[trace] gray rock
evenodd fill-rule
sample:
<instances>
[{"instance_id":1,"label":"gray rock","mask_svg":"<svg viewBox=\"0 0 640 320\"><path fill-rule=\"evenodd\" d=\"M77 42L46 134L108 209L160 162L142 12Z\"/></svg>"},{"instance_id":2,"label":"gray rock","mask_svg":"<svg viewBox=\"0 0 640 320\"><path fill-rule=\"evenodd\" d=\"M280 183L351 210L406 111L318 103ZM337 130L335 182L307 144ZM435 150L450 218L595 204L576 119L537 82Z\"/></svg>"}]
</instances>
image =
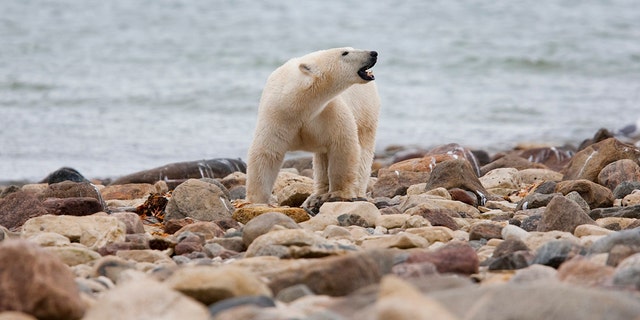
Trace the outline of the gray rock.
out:
<instances>
[{"instance_id":1,"label":"gray rock","mask_svg":"<svg viewBox=\"0 0 640 320\"><path fill-rule=\"evenodd\" d=\"M581 207L579 204L562 196L557 195L549 202L538 226L537 230L544 232L554 230L564 231L573 233L573 232L578 225L587 224L595 224L595 220L594 222Z\"/></svg>"},{"instance_id":2,"label":"gray rock","mask_svg":"<svg viewBox=\"0 0 640 320\"><path fill-rule=\"evenodd\" d=\"M565 240L555 240L546 243L536 250L535 258L532 262L532 264L540 264L557 268L565 261L577 255L584 255L587 253L586 249L581 246Z\"/></svg>"},{"instance_id":3,"label":"gray rock","mask_svg":"<svg viewBox=\"0 0 640 320\"><path fill-rule=\"evenodd\" d=\"M242 233L242 237L244 244L248 247L254 239L270 231L275 225L288 229L299 229L301 228L293 219L286 215L278 212L266 212L250 220L244 227Z\"/></svg>"},{"instance_id":4,"label":"gray rock","mask_svg":"<svg viewBox=\"0 0 640 320\"><path fill-rule=\"evenodd\" d=\"M608 253L613 247L617 245L634 246L638 246L640 243L640 229L632 229L628 230L624 230L612 233L598 240L591 245L590 249L590 253L594 254L597 253Z\"/></svg>"},{"instance_id":5,"label":"gray rock","mask_svg":"<svg viewBox=\"0 0 640 320\"><path fill-rule=\"evenodd\" d=\"M175 188L167 205L165 218L166 220L181 219L188 217L202 221L212 221L231 218L233 213L234 208L230 202L228 197L225 193L226 189L221 189L219 185L200 180L193 179L189 179Z\"/></svg>"}]
</instances>

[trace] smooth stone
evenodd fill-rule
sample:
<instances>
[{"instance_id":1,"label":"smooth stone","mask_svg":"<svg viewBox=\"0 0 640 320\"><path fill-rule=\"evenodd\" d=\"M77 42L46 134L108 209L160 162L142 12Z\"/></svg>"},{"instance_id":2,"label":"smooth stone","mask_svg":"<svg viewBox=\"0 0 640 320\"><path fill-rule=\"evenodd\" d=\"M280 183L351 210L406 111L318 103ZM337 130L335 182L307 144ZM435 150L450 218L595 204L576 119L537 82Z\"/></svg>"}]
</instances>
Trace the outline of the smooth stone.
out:
<instances>
[{"instance_id":1,"label":"smooth stone","mask_svg":"<svg viewBox=\"0 0 640 320\"><path fill-rule=\"evenodd\" d=\"M314 191L314 184L313 179L296 174L284 171L280 171L278 175L273 188L273 192L275 195L279 206L284 206L297 207L301 206L304 202Z\"/></svg>"},{"instance_id":2,"label":"smooth stone","mask_svg":"<svg viewBox=\"0 0 640 320\"><path fill-rule=\"evenodd\" d=\"M424 218L433 226L443 226L453 230L459 229L458 225L452 216L453 215L458 216L457 211L446 208L441 208L436 205L432 203L424 203L406 210L404 214L411 216L420 216Z\"/></svg>"},{"instance_id":3,"label":"smooth stone","mask_svg":"<svg viewBox=\"0 0 640 320\"><path fill-rule=\"evenodd\" d=\"M529 232L528 232L521 228L517 226L509 224L509 225L504 226L501 231L502 240L503 239L507 240L512 239L517 239L523 241L524 241L530 236Z\"/></svg>"},{"instance_id":4,"label":"smooth stone","mask_svg":"<svg viewBox=\"0 0 640 320\"><path fill-rule=\"evenodd\" d=\"M197 234L202 236L204 240L210 240L218 237L222 237L225 235L225 231L217 224L213 222L207 221L198 221L184 226L174 233L174 236L178 238L184 233L188 232Z\"/></svg>"},{"instance_id":5,"label":"smooth stone","mask_svg":"<svg viewBox=\"0 0 640 320\"><path fill-rule=\"evenodd\" d=\"M59 246L66 246L71 244L70 239L60 234L52 232L45 232L36 234L28 238L29 241L38 245L42 247Z\"/></svg>"},{"instance_id":6,"label":"smooth stone","mask_svg":"<svg viewBox=\"0 0 640 320\"><path fill-rule=\"evenodd\" d=\"M502 239L502 226L494 223L482 222L484 223L477 223L472 225L469 231L469 241L475 240L479 240L484 239L488 240L491 239Z\"/></svg>"},{"instance_id":7,"label":"smooth stone","mask_svg":"<svg viewBox=\"0 0 640 320\"><path fill-rule=\"evenodd\" d=\"M68 198L85 197L89 197L93 198L97 200L101 203L103 202L101 195L96 186L88 182L84 182L62 181L62 182L51 184L40 194L39 193L39 198L42 200L49 198Z\"/></svg>"},{"instance_id":8,"label":"smooth stone","mask_svg":"<svg viewBox=\"0 0 640 320\"><path fill-rule=\"evenodd\" d=\"M640 181L640 167L638 164L638 160L622 159L608 164L598 174L596 182L608 188L613 191L620 183L625 182Z\"/></svg>"},{"instance_id":9,"label":"smooth stone","mask_svg":"<svg viewBox=\"0 0 640 320\"><path fill-rule=\"evenodd\" d=\"M612 191L607 188L589 180L583 179L579 180L572 180L559 182L556 186L556 191L565 195L573 191L577 192L588 204L590 208L595 208L612 207L614 198Z\"/></svg>"},{"instance_id":10,"label":"smooth stone","mask_svg":"<svg viewBox=\"0 0 640 320\"><path fill-rule=\"evenodd\" d=\"M130 212L116 212L111 214L111 216L116 218L120 221L123 222L126 228L126 234L136 234L145 233L144 227L141 218L137 214Z\"/></svg>"},{"instance_id":11,"label":"smooth stone","mask_svg":"<svg viewBox=\"0 0 640 320\"><path fill-rule=\"evenodd\" d=\"M457 241L452 241L435 250L416 250L410 253L405 263L413 263L432 262L437 268L438 272L443 273L473 274L478 272L479 264L479 259L474 249L466 243Z\"/></svg>"},{"instance_id":12,"label":"smooth stone","mask_svg":"<svg viewBox=\"0 0 640 320\"><path fill-rule=\"evenodd\" d=\"M164 265L166 264L171 265L175 265L175 262L166 253L156 250L147 249L145 250L121 250L116 252L116 256L129 261L133 261L139 263L146 262L151 263L157 265Z\"/></svg>"},{"instance_id":13,"label":"smooth stone","mask_svg":"<svg viewBox=\"0 0 640 320\"><path fill-rule=\"evenodd\" d=\"M224 186L207 181L193 179L189 179L179 185L174 189L165 209L165 220L180 219L188 217L202 221L212 221L231 218L234 208L230 202Z\"/></svg>"},{"instance_id":14,"label":"smooth stone","mask_svg":"<svg viewBox=\"0 0 640 320\"><path fill-rule=\"evenodd\" d=\"M81 264L86 264L98 259L102 257L100 254L83 246L71 246L63 246L47 247L46 250L51 253L58 257L62 262L69 266L73 266Z\"/></svg>"},{"instance_id":15,"label":"smooth stone","mask_svg":"<svg viewBox=\"0 0 640 320\"><path fill-rule=\"evenodd\" d=\"M329 255L343 253L353 248L342 247L333 243L326 239L306 229L283 229L269 232L258 237L249 245L245 253L245 257L251 257L269 255L273 255L281 257L293 257L301 255L310 254Z\"/></svg>"},{"instance_id":16,"label":"smooth stone","mask_svg":"<svg viewBox=\"0 0 640 320\"><path fill-rule=\"evenodd\" d=\"M435 188L442 187L448 190L454 188L458 188L472 192L477 196L479 205L484 205L490 195L488 191L483 187L478 177L478 173L476 172L468 161L460 159L448 160L437 165L431 173L428 181L427 182L426 190L430 190Z\"/></svg>"},{"instance_id":17,"label":"smooth stone","mask_svg":"<svg viewBox=\"0 0 640 320\"><path fill-rule=\"evenodd\" d=\"M63 216L45 215L28 220L22 227L22 232L21 237L28 238L43 232L53 232L63 235L71 240L71 242L78 242L93 250L103 247L109 243L114 242L121 242L125 240L126 230L126 226L121 221L114 217L99 215L83 216L79 217L71 216Z\"/></svg>"},{"instance_id":18,"label":"smooth stone","mask_svg":"<svg viewBox=\"0 0 640 320\"><path fill-rule=\"evenodd\" d=\"M630 194L624 197L621 202L622 206L629 206L640 205L640 190L635 190Z\"/></svg>"},{"instance_id":19,"label":"smooth stone","mask_svg":"<svg viewBox=\"0 0 640 320\"><path fill-rule=\"evenodd\" d=\"M241 223L246 224L253 219L263 214L270 212L277 212L285 215L293 219L296 223L300 223L306 221L310 219L310 217L306 210L302 208L282 207L276 207L276 208L265 206L249 206L245 207L237 208L234 212L232 216L233 219Z\"/></svg>"},{"instance_id":20,"label":"smooth stone","mask_svg":"<svg viewBox=\"0 0 640 320\"><path fill-rule=\"evenodd\" d=\"M579 204L562 196L557 195L549 202L538 225L537 230L542 232L554 230L564 231L573 233L576 227L583 224L595 224L595 221L588 216L580 206Z\"/></svg>"},{"instance_id":21,"label":"smooth stone","mask_svg":"<svg viewBox=\"0 0 640 320\"><path fill-rule=\"evenodd\" d=\"M627 288L636 290L640 290L640 254L636 253L621 261L616 268L612 279L613 285L624 288Z\"/></svg>"},{"instance_id":22,"label":"smooth stone","mask_svg":"<svg viewBox=\"0 0 640 320\"><path fill-rule=\"evenodd\" d=\"M455 316L445 307L440 303L427 296L422 294L419 290L397 276L387 275L381 281L377 300L374 307L376 312L377 319L422 319L426 320L431 319L454 320L459 318Z\"/></svg>"},{"instance_id":23,"label":"smooth stone","mask_svg":"<svg viewBox=\"0 0 640 320\"><path fill-rule=\"evenodd\" d=\"M123 319L152 319L165 320L176 319L209 320L210 316L208 309L200 303L177 291L171 289L165 284L149 279L137 279L118 284L115 288L106 292L98 300L87 312L83 319L100 320Z\"/></svg>"},{"instance_id":24,"label":"smooth stone","mask_svg":"<svg viewBox=\"0 0 640 320\"><path fill-rule=\"evenodd\" d=\"M517 178L518 169L513 168L498 168L490 171L478 179L486 189L500 188L509 189L518 189L520 184Z\"/></svg>"},{"instance_id":25,"label":"smooth stone","mask_svg":"<svg viewBox=\"0 0 640 320\"><path fill-rule=\"evenodd\" d=\"M278 212L266 212L250 220L243 228L242 238L244 243L247 247L259 236L269 232L275 225L290 229L300 229L301 227L290 217Z\"/></svg>"},{"instance_id":26,"label":"smooth stone","mask_svg":"<svg viewBox=\"0 0 640 320\"><path fill-rule=\"evenodd\" d=\"M596 263L588 259L581 256L576 256L560 265L557 276L559 280L568 283L583 286L604 286L611 283L615 269L612 267Z\"/></svg>"},{"instance_id":27,"label":"smooth stone","mask_svg":"<svg viewBox=\"0 0 640 320\"><path fill-rule=\"evenodd\" d=\"M611 217L606 217L604 218L600 218L596 220L597 225L599 226L613 231L617 231L631 227L633 223L638 221L638 219L631 218ZM612 229L613 226L616 229Z\"/></svg>"},{"instance_id":28,"label":"smooth stone","mask_svg":"<svg viewBox=\"0 0 640 320\"><path fill-rule=\"evenodd\" d=\"M246 307L248 306L256 308L275 308L276 306L275 302L272 297L266 296L259 295L255 296L245 296L229 298L215 303L209 307L209 311L212 316L216 317L228 310L241 307ZM230 315L228 313L224 315L230 319L238 319L238 316Z\"/></svg>"},{"instance_id":29,"label":"smooth stone","mask_svg":"<svg viewBox=\"0 0 640 320\"><path fill-rule=\"evenodd\" d=\"M580 225L576 227L574 231L574 235L577 237L581 237L595 235L607 235L613 233L613 231L596 225L586 224L582 225Z\"/></svg>"},{"instance_id":30,"label":"smooth stone","mask_svg":"<svg viewBox=\"0 0 640 320\"><path fill-rule=\"evenodd\" d=\"M583 210L585 213L589 214L590 210L591 210L588 203L582 197L579 193L575 191L572 191L567 194L564 196L568 199L573 201L579 205Z\"/></svg>"},{"instance_id":31,"label":"smooth stone","mask_svg":"<svg viewBox=\"0 0 640 320\"><path fill-rule=\"evenodd\" d=\"M15 240L11 239L0 242L0 293L0 311L21 311L40 319L81 319L87 307L86 303L82 300L70 268L54 255L42 248L25 240Z\"/></svg>"},{"instance_id":32,"label":"smooth stone","mask_svg":"<svg viewBox=\"0 0 640 320\"><path fill-rule=\"evenodd\" d=\"M534 258L530 251L526 250L522 250L502 255L498 257L494 258L490 258L483 262L483 265L488 265L488 270L515 270L525 268L530 265Z\"/></svg>"},{"instance_id":33,"label":"smooth stone","mask_svg":"<svg viewBox=\"0 0 640 320\"><path fill-rule=\"evenodd\" d=\"M314 231L322 231L329 225L339 225L338 217L344 214L347 214L361 217L365 221L367 225L375 225L377 218L381 215L379 209L373 204L369 202L359 201L355 202L325 202L320 208L319 214L318 214L307 221L300 223L303 228Z\"/></svg>"},{"instance_id":34,"label":"smooth stone","mask_svg":"<svg viewBox=\"0 0 640 320\"><path fill-rule=\"evenodd\" d=\"M612 233L597 241L590 247L590 253L605 253L610 251L614 246L619 245L635 246L640 245L640 229L631 229L629 230L625 230Z\"/></svg>"},{"instance_id":35,"label":"smooth stone","mask_svg":"<svg viewBox=\"0 0 640 320\"><path fill-rule=\"evenodd\" d=\"M378 172L378 178L373 186L372 197L387 197L391 198L398 195L406 195L409 187L417 184L424 183L429 179L430 174L427 172L414 172L401 170L381 169ZM421 192L425 192L423 188Z\"/></svg>"},{"instance_id":36,"label":"smooth stone","mask_svg":"<svg viewBox=\"0 0 640 320\"><path fill-rule=\"evenodd\" d=\"M353 238L351 232L347 228L339 226L331 225L330 225L326 227L322 233L322 235L324 238L336 240L341 239L346 239L353 242Z\"/></svg>"},{"instance_id":37,"label":"smooth stone","mask_svg":"<svg viewBox=\"0 0 640 320\"><path fill-rule=\"evenodd\" d=\"M640 190L640 181L624 181L619 184L618 185L613 191L614 198L619 199L621 199L635 190Z\"/></svg>"},{"instance_id":38,"label":"smooth stone","mask_svg":"<svg viewBox=\"0 0 640 320\"><path fill-rule=\"evenodd\" d=\"M589 146L577 152L567 165L565 171L563 180L573 180L584 179L595 182L599 174L605 166L613 162L624 159L629 159L633 160L637 163L639 157L640 159L640 150L629 145L625 144L614 138L610 138Z\"/></svg>"},{"instance_id":39,"label":"smooth stone","mask_svg":"<svg viewBox=\"0 0 640 320\"><path fill-rule=\"evenodd\" d=\"M516 175L516 179L520 182L520 186L534 184L549 181L553 181L557 182L561 181L563 177L562 173L552 170L548 169L532 168L527 169L519 170Z\"/></svg>"},{"instance_id":40,"label":"smooth stone","mask_svg":"<svg viewBox=\"0 0 640 320\"><path fill-rule=\"evenodd\" d=\"M555 268L539 264L532 264L527 267L520 269L516 270L514 276L508 281L515 283L536 283L541 281L550 280L555 280L558 272Z\"/></svg>"},{"instance_id":41,"label":"smooth stone","mask_svg":"<svg viewBox=\"0 0 640 320\"><path fill-rule=\"evenodd\" d=\"M159 192L154 184L146 183L129 183L131 184L111 185L107 186L100 191L104 200L131 200L135 199L146 198L150 194Z\"/></svg>"},{"instance_id":42,"label":"smooth stone","mask_svg":"<svg viewBox=\"0 0 640 320\"><path fill-rule=\"evenodd\" d=\"M115 185L135 183L148 183L153 184L159 181L166 181L173 186L188 179L213 178L223 178L236 171L246 172L246 165L242 160L234 159L218 158L220 159L212 159L184 162L171 163L155 168L141 171L120 177L114 180L110 185Z\"/></svg>"},{"instance_id":43,"label":"smooth stone","mask_svg":"<svg viewBox=\"0 0 640 320\"><path fill-rule=\"evenodd\" d=\"M265 283L259 279L256 275L249 271L242 268L227 265L222 267L202 266L183 267L177 269L164 283L171 288L180 292L206 305L209 305L230 298L244 296L266 296L271 297L272 293Z\"/></svg>"},{"instance_id":44,"label":"smooth stone","mask_svg":"<svg viewBox=\"0 0 640 320\"><path fill-rule=\"evenodd\" d=\"M282 289L276 296L276 300L288 303L292 302L296 300L305 296L309 296L314 294L309 287L304 284L299 284L286 288Z\"/></svg>"},{"instance_id":45,"label":"smooth stone","mask_svg":"<svg viewBox=\"0 0 640 320\"><path fill-rule=\"evenodd\" d=\"M593 219L599 219L608 217L627 218L640 219L640 205L635 205L633 206L621 207L599 208L593 209L589 212L589 216Z\"/></svg>"},{"instance_id":46,"label":"smooth stone","mask_svg":"<svg viewBox=\"0 0 640 320\"><path fill-rule=\"evenodd\" d=\"M16 191L0 199L0 225L1 225L9 229L14 229L20 227L29 219L47 214L47 209L42 204L40 200L33 193L25 191Z\"/></svg>"},{"instance_id":47,"label":"smooth stone","mask_svg":"<svg viewBox=\"0 0 640 320\"><path fill-rule=\"evenodd\" d=\"M98 259L93 263L92 276L95 277L105 277L109 279L114 283L118 283L119 278L123 271L130 270L135 268L135 263L116 256L105 256Z\"/></svg>"},{"instance_id":48,"label":"smooth stone","mask_svg":"<svg viewBox=\"0 0 640 320\"><path fill-rule=\"evenodd\" d=\"M43 201L42 204L46 209L48 214L59 215L84 216L103 211L104 207L100 201L92 197L70 197L66 198L48 198Z\"/></svg>"},{"instance_id":49,"label":"smooth stone","mask_svg":"<svg viewBox=\"0 0 640 320\"><path fill-rule=\"evenodd\" d=\"M399 228L404 226L409 216L404 214L390 214L386 215L381 215L376 219L375 226L380 226L388 229Z\"/></svg>"},{"instance_id":50,"label":"smooth stone","mask_svg":"<svg viewBox=\"0 0 640 320\"><path fill-rule=\"evenodd\" d=\"M401 249L416 248L427 248L429 245L429 241L420 236L411 233L401 232L393 235L387 235L376 237L365 238L357 242L363 249L378 249L397 248Z\"/></svg>"},{"instance_id":51,"label":"smooth stone","mask_svg":"<svg viewBox=\"0 0 640 320\"><path fill-rule=\"evenodd\" d=\"M500 168L514 168L518 170L521 170L533 168L540 168L547 169L547 167L541 164L535 163L515 154L507 154L481 167L480 172L480 176L484 175L488 172L495 169Z\"/></svg>"},{"instance_id":52,"label":"smooth stone","mask_svg":"<svg viewBox=\"0 0 640 320\"><path fill-rule=\"evenodd\" d=\"M0 311L0 320L38 320L38 319L28 314L22 312L14 311Z\"/></svg>"},{"instance_id":53,"label":"smooth stone","mask_svg":"<svg viewBox=\"0 0 640 320\"><path fill-rule=\"evenodd\" d=\"M408 233L415 234L427 240L431 244L436 242L440 242L445 243L453 239L454 235L452 230L446 227L438 226L427 226L423 227L408 229L405 231Z\"/></svg>"},{"instance_id":54,"label":"smooth stone","mask_svg":"<svg viewBox=\"0 0 640 320\"><path fill-rule=\"evenodd\" d=\"M537 249L535 253L535 259L531 262L534 264L541 264L557 268L566 261L576 256L585 255L587 252L585 248L569 241L563 240L553 240L544 244Z\"/></svg>"}]
</instances>

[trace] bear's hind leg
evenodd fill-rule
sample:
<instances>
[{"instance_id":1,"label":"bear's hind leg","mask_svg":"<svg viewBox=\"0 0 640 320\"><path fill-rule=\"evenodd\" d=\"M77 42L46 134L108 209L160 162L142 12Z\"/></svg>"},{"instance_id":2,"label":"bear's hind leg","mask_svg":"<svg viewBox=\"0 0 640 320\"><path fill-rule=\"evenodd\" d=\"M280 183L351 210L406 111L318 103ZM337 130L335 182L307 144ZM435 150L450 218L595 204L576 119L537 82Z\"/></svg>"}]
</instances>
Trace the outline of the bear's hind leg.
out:
<instances>
[{"instance_id":1,"label":"bear's hind leg","mask_svg":"<svg viewBox=\"0 0 640 320\"><path fill-rule=\"evenodd\" d=\"M246 198L248 202L257 203L268 204L271 195L272 189L284 159L284 153L280 153L272 152L251 150L249 153L249 157L247 165L247 179L246 183L247 189L247 194Z\"/></svg>"}]
</instances>

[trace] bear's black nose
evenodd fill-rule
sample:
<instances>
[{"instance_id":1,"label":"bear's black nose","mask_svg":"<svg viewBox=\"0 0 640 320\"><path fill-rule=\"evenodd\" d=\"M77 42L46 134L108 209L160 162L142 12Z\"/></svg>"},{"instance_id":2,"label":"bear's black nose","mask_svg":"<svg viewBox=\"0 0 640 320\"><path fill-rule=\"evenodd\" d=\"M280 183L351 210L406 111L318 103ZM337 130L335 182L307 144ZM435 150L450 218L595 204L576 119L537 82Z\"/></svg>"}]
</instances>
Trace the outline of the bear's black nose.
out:
<instances>
[{"instance_id":1,"label":"bear's black nose","mask_svg":"<svg viewBox=\"0 0 640 320\"><path fill-rule=\"evenodd\" d=\"M371 51L370 54L371 57L377 57L378 53L375 51Z\"/></svg>"}]
</instances>

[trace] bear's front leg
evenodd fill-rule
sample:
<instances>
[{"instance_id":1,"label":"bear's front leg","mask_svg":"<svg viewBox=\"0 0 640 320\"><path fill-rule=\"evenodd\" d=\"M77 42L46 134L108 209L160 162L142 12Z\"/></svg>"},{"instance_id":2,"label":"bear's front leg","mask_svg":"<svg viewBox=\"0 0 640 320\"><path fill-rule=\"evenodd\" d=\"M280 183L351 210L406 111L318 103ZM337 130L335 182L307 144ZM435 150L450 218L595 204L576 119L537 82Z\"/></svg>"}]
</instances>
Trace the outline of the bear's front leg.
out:
<instances>
[{"instance_id":1,"label":"bear's front leg","mask_svg":"<svg viewBox=\"0 0 640 320\"><path fill-rule=\"evenodd\" d=\"M246 183L247 193L246 200L252 203L268 204L271 195L272 189L284 159L284 152L279 152L271 150L266 150L262 144L253 142L249 152L249 157L247 165L247 179Z\"/></svg>"},{"instance_id":2,"label":"bear's front leg","mask_svg":"<svg viewBox=\"0 0 640 320\"><path fill-rule=\"evenodd\" d=\"M357 181L360 166L359 155L360 151L356 137L352 136L344 137L341 142L332 146L329 150L328 159L329 192L328 199L335 198L349 200L356 198L358 196L357 192L358 188Z\"/></svg>"}]
</instances>

